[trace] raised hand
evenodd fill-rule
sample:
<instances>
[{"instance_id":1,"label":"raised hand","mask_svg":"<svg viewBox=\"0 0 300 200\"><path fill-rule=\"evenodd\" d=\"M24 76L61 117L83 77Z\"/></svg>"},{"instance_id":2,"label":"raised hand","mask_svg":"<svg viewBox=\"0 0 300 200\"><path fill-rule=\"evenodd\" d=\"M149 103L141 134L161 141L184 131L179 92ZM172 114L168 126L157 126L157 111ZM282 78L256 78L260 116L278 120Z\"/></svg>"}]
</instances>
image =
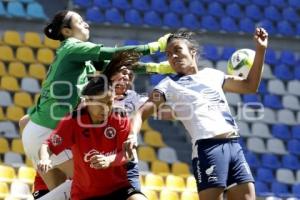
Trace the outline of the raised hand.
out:
<instances>
[{"instance_id":1,"label":"raised hand","mask_svg":"<svg viewBox=\"0 0 300 200\"><path fill-rule=\"evenodd\" d=\"M256 47L259 48L267 48L268 44L268 35L267 31L263 28L259 27L257 27L254 34L254 39L256 43Z\"/></svg>"}]
</instances>

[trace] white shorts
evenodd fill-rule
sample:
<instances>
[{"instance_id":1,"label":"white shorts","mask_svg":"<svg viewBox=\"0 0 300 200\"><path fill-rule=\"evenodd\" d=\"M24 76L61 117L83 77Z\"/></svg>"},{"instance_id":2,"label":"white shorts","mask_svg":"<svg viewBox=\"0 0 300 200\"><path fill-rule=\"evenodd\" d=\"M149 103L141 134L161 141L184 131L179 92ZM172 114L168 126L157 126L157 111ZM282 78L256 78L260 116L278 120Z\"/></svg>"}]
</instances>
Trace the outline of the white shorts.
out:
<instances>
[{"instance_id":1,"label":"white shorts","mask_svg":"<svg viewBox=\"0 0 300 200\"><path fill-rule=\"evenodd\" d=\"M26 154L32 161L34 167L36 168L39 160L38 153L41 146L44 142L49 136L53 130L39 125L35 123L30 120L25 127L22 134L22 140L24 148L24 150ZM71 150L64 150L64 151L57 155L52 154L50 158L52 162L52 165L53 167L73 158Z\"/></svg>"}]
</instances>

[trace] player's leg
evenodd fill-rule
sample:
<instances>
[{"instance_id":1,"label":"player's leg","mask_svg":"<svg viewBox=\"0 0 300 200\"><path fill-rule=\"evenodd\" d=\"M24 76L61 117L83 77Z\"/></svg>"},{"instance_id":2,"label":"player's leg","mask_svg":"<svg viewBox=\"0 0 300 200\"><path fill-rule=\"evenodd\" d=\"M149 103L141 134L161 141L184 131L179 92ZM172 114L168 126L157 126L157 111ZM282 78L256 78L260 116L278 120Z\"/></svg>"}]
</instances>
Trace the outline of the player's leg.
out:
<instances>
[{"instance_id":1,"label":"player's leg","mask_svg":"<svg viewBox=\"0 0 300 200\"><path fill-rule=\"evenodd\" d=\"M69 200L70 198L70 193L72 182L71 180L66 180L66 181L48 193L37 200L54 200L52 199L59 200Z\"/></svg>"},{"instance_id":2,"label":"player's leg","mask_svg":"<svg viewBox=\"0 0 300 200\"><path fill-rule=\"evenodd\" d=\"M131 196L126 199L128 200L147 200L146 196L145 196L142 194L135 194L131 195Z\"/></svg>"},{"instance_id":3,"label":"player's leg","mask_svg":"<svg viewBox=\"0 0 300 200\"><path fill-rule=\"evenodd\" d=\"M256 199L255 190L254 184L251 182L247 182L249 183L245 183L239 184L231 188L227 191L227 199L230 200L254 200Z\"/></svg>"},{"instance_id":4,"label":"player's leg","mask_svg":"<svg viewBox=\"0 0 300 200\"><path fill-rule=\"evenodd\" d=\"M52 190L61 184L64 183L67 178L65 174L60 170L56 168L50 170L46 173L40 173L40 175L43 179L47 186L50 191Z\"/></svg>"},{"instance_id":5,"label":"player's leg","mask_svg":"<svg viewBox=\"0 0 300 200\"><path fill-rule=\"evenodd\" d=\"M204 200L223 200L223 198L224 188L211 188L203 190L198 193L199 195L199 199Z\"/></svg>"}]
</instances>

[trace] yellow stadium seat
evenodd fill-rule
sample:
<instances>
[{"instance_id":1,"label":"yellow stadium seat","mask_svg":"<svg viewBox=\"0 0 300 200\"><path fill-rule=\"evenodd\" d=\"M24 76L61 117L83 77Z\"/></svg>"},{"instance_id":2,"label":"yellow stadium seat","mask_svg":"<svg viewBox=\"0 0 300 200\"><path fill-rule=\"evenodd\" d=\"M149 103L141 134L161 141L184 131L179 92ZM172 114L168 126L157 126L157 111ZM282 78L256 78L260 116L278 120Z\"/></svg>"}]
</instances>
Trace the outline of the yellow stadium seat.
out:
<instances>
[{"instance_id":1,"label":"yellow stadium seat","mask_svg":"<svg viewBox=\"0 0 300 200\"><path fill-rule=\"evenodd\" d=\"M57 40L53 40L47 37L46 36L44 40L44 44L47 48L48 47L52 49L55 49L59 47L60 46L60 42Z\"/></svg>"},{"instance_id":2,"label":"yellow stadium seat","mask_svg":"<svg viewBox=\"0 0 300 200\"><path fill-rule=\"evenodd\" d=\"M25 154L22 141L21 139L13 139L12 142L11 147L11 151L25 155L23 154Z\"/></svg>"},{"instance_id":3,"label":"yellow stadium seat","mask_svg":"<svg viewBox=\"0 0 300 200\"><path fill-rule=\"evenodd\" d=\"M16 92L14 95L14 101L15 105L20 106L24 108L27 108L33 105L33 101L31 95L29 93L25 92Z\"/></svg>"},{"instance_id":4,"label":"yellow stadium seat","mask_svg":"<svg viewBox=\"0 0 300 200\"><path fill-rule=\"evenodd\" d=\"M4 108L0 107L0 121L2 121L6 119L4 113L3 109Z\"/></svg>"},{"instance_id":5,"label":"yellow stadium seat","mask_svg":"<svg viewBox=\"0 0 300 200\"><path fill-rule=\"evenodd\" d=\"M145 188L155 190L161 190L164 186L164 181L162 176L153 174L148 174L146 175L145 176Z\"/></svg>"},{"instance_id":6,"label":"yellow stadium seat","mask_svg":"<svg viewBox=\"0 0 300 200\"><path fill-rule=\"evenodd\" d=\"M163 189L160 193L160 199L163 200L180 200L178 193L174 191L164 190Z\"/></svg>"},{"instance_id":7,"label":"yellow stadium seat","mask_svg":"<svg viewBox=\"0 0 300 200\"><path fill-rule=\"evenodd\" d=\"M29 69L29 73L28 71L29 76L31 76L38 79L43 80L46 76L46 72L47 74L45 66L39 63L33 63L35 64L30 64Z\"/></svg>"},{"instance_id":8,"label":"yellow stadium seat","mask_svg":"<svg viewBox=\"0 0 300 200\"><path fill-rule=\"evenodd\" d=\"M48 65L52 63L54 59L54 54L52 50L48 48L40 48L39 50L38 48L37 54L37 58L38 62L43 63L41 64L46 64Z\"/></svg>"},{"instance_id":9,"label":"yellow stadium seat","mask_svg":"<svg viewBox=\"0 0 300 200\"><path fill-rule=\"evenodd\" d=\"M5 182L0 182L0 199L3 199L8 196L10 192L9 193L9 188L7 183Z\"/></svg>"},{"instance_id":10,"label":"yellow stadium seat","mask_svg":"<svg viewBox=\"0 0 300 200\"><path fill-rule=\"evenodd\" d=\"M26 74L26 69L25 65L21 62L16 61L14 62L10 62L8 66L8 74L15 77L20 78L25 77L27 73Z\"/></svg>"},{"instance_id":11,"label":"yellow stadium seat","mask_svg":"<svg viewBox=\"0 0 300 200\"><path fill-rule=\"evenodd\" d=\"M3 76L7 74L6 69L6 68L5 64L1 61L0 62L0 76Z\"/></svg>"},{"instance_id":12,"label":"yellow stadium seat","mask_svg":"<svg viewBox=\"0 0 300 200\"><path fill-rule=\"evenodd\" d=\"M0 165L0 182L9 182L9 183L13 181L13 179L15 179L16 178L16 174L14 168L10 166L2 165Z\"/></svg>"},{"instance_id":13,"label":"yellow stadium seat","mask_svg":"<svg viewBox=\"0 0 300 200\"><path fill-rule=\"evenodd\" d=\"M18 169L18 179L29 184L33 184L36 174L36 170L32 167L22 166Z\"/></svg>"},{"instance_id":14,"label":"yellow stadium seat","mask_svg":"<svg viewBox=\"0 0 300 200\"><path fill-rule=\"evenodd\" d=\"M154 149L152 147L148 146L141 146L139 147L138 148L138 158L141 160L150 162L153 161L157 160L156 153Z\"/></svg>"},{"instance_id":15,"label":"yellow stadium seat","mask_svg":"<svg viewBox=\"0 0 300 200\"><path fill-rule=\"evenodd\" d=\"M41 40L41 38L39 34L35 32L25 32L24 37L24 44L29 46L33 48L39 48L43 46Z\"/></svg>"},{"instance_id":16,"label":"yellow stadium seat","mask_svg":"<svg viewBox=\"0 0 300 200\"><path fill-rule=\"evenodd\" d=\"M185 187L185 182L183 177L172 175L168 175L166 178L166 186L169 190L176 191L184 191Z\"/></svg>"},{"instance_id":17,"label":"yellow stadium seat","mask_svg":"<svg viewBox=\"0 0 300 200\"><path fill-rule=\"evenodd\" d=\"M186 177L190 176L189 165L185 163L181 162L175 162L177 163L173 163L171 167L171 170L172 174L184 177Z\"/></svg>"},{"instance_id":18,"label":"yellow stadium seat","mask_svg":"<svg viewBox=\"0 0 300 200\"><path fill-rule=\"evenodd\" d=\"M142 193L146 196L148 200L159 200L158 197L157 192L153 190L147 189L142 189Z\"/></svg>"},{"instance_id":19,"label":"yellow stadium seat","mask_svg":"<svg viewBox=\"0 0 300 200\"><path fill-rule=\"evenodd\" d=\"M151 146L156 147L162 147L166 146L164 142L163 141L162 137L160 133L156 131L151 131L149 130L144 133L144 143Z\"/></svg>"},{"instance_id":20,"label":"yellow stadium seat","mask_svg":"<svg viewBox=\"0 0 300 200\"><path fill-rule=\"evenodd\" d=\"M1 83L0 85L2 89L15 92L15 91L19 91L20 89L20 87L18 81L15 77L9 76L3 76L1 79Z\"/></svg>"},{"instance_id":21,"label":"yellow stadium seat","mask_svg":"<svg viewBox=\"0 0 300 200\"><path fill-rule=\"evenodd\" d=\"M150 130L148 131L153 130L150 126L148 120L146 120L142 123L141 130L141 131L145 131L143 132Z\"/></svg>"},{"instance_id":22,"label":"yellow stadium seat","mask_svg":"<svg viewBox=\"0 0 300 200\"><path fill-rule=\"evenodd\" d=\"M184 190L181 194L181 200L199 200L199 197L197 192L185 191Z\"/></svg>"},{"instance_id":23,"label":"yellow stadium seat","mask_svg":"<svg viewBox=\"0 0 300 200\"><path fill-rule=\"evenodd\" d=\"M16 31L5 31L3 35L3 42L11 46L18 46L22 45L21 38L20 34Z\"/></svg>"},{"instance_id":24,"label":"yellow stadium seat","mask_svg":"<svg viewBox=\"0 0 300 200\"><path fill-rule=\"evenodd\" d=\"M2 61L11 62L9 61L14 61L15 59L14 53L13 50L10 46L2 45L0 47L0 60Z\"/></svg>"},{"instance_id":25,"label":"yellow stadium seat","mask_svg":"<svg viewBox=\"0 0 300 200\"><path fill-rule=\"evenodd\" d=\"M197 184L195 179L194 176L189 176L188 178L187 176L186 187L189 191L197 192Z\"/></svg>"},{"instance_id":26,"label":"yellow stadium seat","mask_svg":"<svg viewBox=\"0 0 300 200\"><path fill-rule=\"evenodd\" d=\"M169 168L168 163L162 161L156 160L157 161L153 161L151 164L151 172L157 174L161 175L166 176L170 173L170 169Z\"/></svg>"},{"instance_id":27,"label":"yellow stadium seat","mask_svg":"<svg viewBox=\"0 0 300 200\"><path fill-rule=\"evenodd\" d=\"M32 161L30 160L31 159L26 156L25 161L26 166L29 167L33 167Z\"/></svg>"},{"instance_id":28,"label":"yellow stadium seat","mask_svg":"<svg viewBox=\"0 0 300 200\"><path fill-rule=\"evenodd\" d=\"M6 152L10 150L9 145L9 143L7 139L6 138L2 138L1 136L0 141L0 154L4 154Z\"/></svg>"},{"instance_id":29,"label":"yellow stadium seat","mask_svg":"<svg viewBox=\"0 0 300 200\"><path fill-rule=\"evenodd\" d=\"M16 58L20 61L26 63L32 63L36 62L36 61L33 50L29 47L25 46L21 47L18 47L16 51Z\"/></svg>"},{"instance_id":30,"label":"yellow stadium seat","mask_svg":"<svg viewBox=\"0 0 300 200\"><path fill-rule=\"evenodd\" d=\"M23 108L22 108L18 106L9 106L8 108L7 106L6 117L7 119L15 122L18 122L21 117L25 114Z\"/></svg>"}]
</instances>

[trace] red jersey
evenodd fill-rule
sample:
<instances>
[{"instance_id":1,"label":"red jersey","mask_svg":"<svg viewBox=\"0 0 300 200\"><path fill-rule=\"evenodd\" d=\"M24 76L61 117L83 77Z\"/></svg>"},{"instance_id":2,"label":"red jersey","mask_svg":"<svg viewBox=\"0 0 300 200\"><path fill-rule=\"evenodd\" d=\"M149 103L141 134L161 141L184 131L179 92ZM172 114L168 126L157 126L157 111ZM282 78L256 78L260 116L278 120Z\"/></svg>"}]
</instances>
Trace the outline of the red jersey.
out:
<instances>
[{"instance_id":1,"label":"red jersey","mask_svg":"<svg viewBox=\"0 0 300 200\"><path fill-rule=\"evenodd\" d=\"M73 154L74 167L73 184L72 182L71 194L72 200L84 199L92 197L103 196L119 189L130 185L127 178L127 171L125 165L111 167L104 169L95 169L90 167L90 160L93 155L100 154L108 156L122 151L123 142L127 139L130 129L130 123L128 118L118 114L112 113L102 127L98 125L93 124L88 113L84 108L75 112L73 114L62 119L55 130L50 135L46 143L48 144L50 149L54 154L58 154L66 149L71 149Z\"/></svg>"}]
</instances>

